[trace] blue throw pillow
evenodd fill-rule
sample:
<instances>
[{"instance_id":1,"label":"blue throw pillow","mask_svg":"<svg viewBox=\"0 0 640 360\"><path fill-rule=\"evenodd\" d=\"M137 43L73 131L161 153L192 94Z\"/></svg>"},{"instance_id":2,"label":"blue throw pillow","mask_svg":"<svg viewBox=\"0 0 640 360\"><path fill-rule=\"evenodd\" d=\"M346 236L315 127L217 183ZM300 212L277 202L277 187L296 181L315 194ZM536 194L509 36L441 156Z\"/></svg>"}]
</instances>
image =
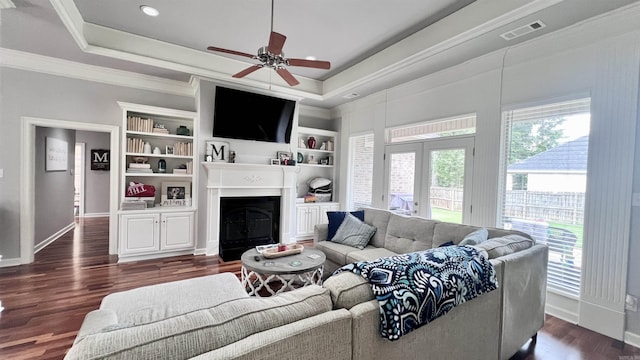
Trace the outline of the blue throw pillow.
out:
<instances>
[{"instance_id":1,"label":"blue throw pillow","mask_svg":"<svg viewBox=\"0 0 640 360\"><path fill-rule=\"evenodd\" d=\"M328 234L327 239L330 240L336 235L337 230L344 220L346 216L347 212L341 211L327 211L328 222ZM364 221L364 210L352 211L351 214L358 218L359 220Z\"/></svg>"},{"instance_id":2,"label":"blue throw pillow","mask_svg":"<svg viewBox=\"0 0 640 360\"><path fill-rule=\"evenodd\" d=\"M444 247L451 246L455 245L453 241L449 241L442 244L438 246L440 247Z\"/></svg>"}]
</instances>

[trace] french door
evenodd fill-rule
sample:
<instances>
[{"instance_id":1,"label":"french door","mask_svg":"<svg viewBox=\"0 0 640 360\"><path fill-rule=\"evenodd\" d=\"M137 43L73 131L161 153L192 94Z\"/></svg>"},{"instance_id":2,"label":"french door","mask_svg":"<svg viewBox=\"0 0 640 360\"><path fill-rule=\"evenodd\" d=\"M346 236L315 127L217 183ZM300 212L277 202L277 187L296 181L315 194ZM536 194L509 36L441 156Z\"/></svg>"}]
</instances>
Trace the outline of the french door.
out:
<instances>
[{"instance_id":1,"label":"french door","mask_svg":"<svg viewBox=\"0 0 640 360\"><path fill-rule=\"evenodd\" d=\"M388 209L399 214L420 216L448 222L462 223L470 216L471 210L470 202L472 186L474 136L468 136L462 137L428 140L411 143L387 145L385 149L385 190L384 199Z\"/></svg>"}]
</instances>

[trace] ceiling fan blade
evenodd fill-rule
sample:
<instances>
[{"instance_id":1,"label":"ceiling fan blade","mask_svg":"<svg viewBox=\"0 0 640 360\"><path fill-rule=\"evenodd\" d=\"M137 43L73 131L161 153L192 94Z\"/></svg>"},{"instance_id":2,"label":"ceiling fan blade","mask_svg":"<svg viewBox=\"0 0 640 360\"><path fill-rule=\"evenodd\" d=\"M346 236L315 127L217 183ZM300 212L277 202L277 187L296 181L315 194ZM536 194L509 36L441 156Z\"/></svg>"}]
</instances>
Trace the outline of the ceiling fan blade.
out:
<instances>
[{"instance_id":1,"label":"ceiling fan blade","mask_svg":"<svg viewBox=\"0 0 640 360\"><path fill-rule=\"evenodd\" d=\"M285 42L286 40L286 36L279 33L275 32L272 31L270 35L269 42L267 49L269 52L275 55L279 55L282 54L282 50Z\"/></svg>"},{"instance_id":2,"label":"ceiling fan blade","mask_svg":"<svg viewBox=\"0 0 640 360\"><path fill-rule=\"evenodd\" d=\"M290 58L292 59L287 59L287 61L288 65L293 66L307 67L311 68L326 69L330 69L330 62L328 61L310 60L302 59L298 59Z\"/></svg>"},{"instance_id":3,"label":"ceiling fan blade","mask_svg":"<svg viewBox=\"0 0 640 360\"><path fill-rule=\"evenodd\" d=\"M290 86L295 86L299 84L299 82L287 69L283 68L277 68L276 71Z\"/></svg>"},{"instance_id":4,"label":"ceiling fan blade","mask_svg":"<svg viewBox=\"0 0 640 360\"><path fill-rule=\"evenodd\" d=\"M263 65L261 64L257 64L245 69L240 72L236 73L237 74L232 75L232 77L237 78L241 78L263 67Z\"/></svg>"},{"instance_id":5,"label":"ceiling fan blade","mask_svg":"<svg viewBox=\"0 0 640 360\"><path fill-rule=\"evenodd\" d=\"M221 48L210 46L206 48L208 49L207 50L226 53L252 58L255 58L255 55L250 54L242 52L232 50Z\"/></svg>"}]
</instances>

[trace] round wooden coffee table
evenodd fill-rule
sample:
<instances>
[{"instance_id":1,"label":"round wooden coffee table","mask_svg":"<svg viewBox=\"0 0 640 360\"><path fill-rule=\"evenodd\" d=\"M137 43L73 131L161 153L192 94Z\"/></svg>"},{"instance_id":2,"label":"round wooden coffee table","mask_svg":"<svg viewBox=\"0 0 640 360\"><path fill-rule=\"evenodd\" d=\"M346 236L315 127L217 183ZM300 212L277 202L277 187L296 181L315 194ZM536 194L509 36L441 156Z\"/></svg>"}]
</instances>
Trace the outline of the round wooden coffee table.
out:
<instances>
[{"instance_id":1,"label":"round wooden coffee table","mask_svg":"<svg viewBox=\"0 0 640 360\"><path fill-rule=\"evenodd\" d=\"M265 289L269 294L273 295L300 287L313 284L322 285L322 276L324 269L324 264L326 257L323 252L312 248L305 248L302 253L294 255L285 256L276 258L266 258L260 254L254 249L249 250L242 254L241 258L242 266L241 271L242 279L242 283L247 290L249 295L261 296L259 291Z\"/></svg>"}]
</instances>

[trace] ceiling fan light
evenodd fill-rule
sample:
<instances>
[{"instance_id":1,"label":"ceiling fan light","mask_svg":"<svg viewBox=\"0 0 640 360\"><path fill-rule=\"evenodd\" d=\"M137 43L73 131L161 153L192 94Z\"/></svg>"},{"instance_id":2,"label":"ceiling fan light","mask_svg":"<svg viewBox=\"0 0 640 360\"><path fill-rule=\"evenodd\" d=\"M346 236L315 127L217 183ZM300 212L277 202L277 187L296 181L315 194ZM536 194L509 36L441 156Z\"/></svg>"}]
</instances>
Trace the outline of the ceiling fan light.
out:
<instances>
[{"instance_id":1,"label":"ceiling fan light","mask_svg":"<svg viewBox=\"0 0 640 360\"><path fill-rule=\"evenodd\" d=\"M145 14L149 16L155 17L159 15L159 11L157 9L147 5L141 5L140 8L141 11Z\"/></svg>"},{"instance_id":2,"label":"ceiling fan light","mask_svg":"<svg viewBox=\"0 0 640 360\"><path fill-rule=\"evenodd\" d=\"M314 56L306 56L305 59L308 60L314 61L318 59Z\"/></svg>"}]
</instances>

